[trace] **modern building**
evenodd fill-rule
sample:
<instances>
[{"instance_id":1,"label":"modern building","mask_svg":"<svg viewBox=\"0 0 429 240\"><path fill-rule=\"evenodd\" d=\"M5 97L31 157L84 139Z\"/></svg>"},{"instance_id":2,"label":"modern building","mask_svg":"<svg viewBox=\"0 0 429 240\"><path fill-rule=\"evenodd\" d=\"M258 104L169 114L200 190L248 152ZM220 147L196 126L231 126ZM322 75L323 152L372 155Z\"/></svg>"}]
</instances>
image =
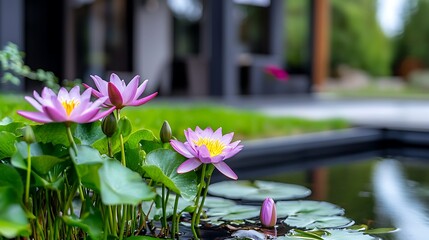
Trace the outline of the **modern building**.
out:
<instances>
[{"instance_id":1,"label":"modern building","mask_svg":"<svg viewBox=\"0 0 429 240\"><path fill-rule=\"evenodd\" d=\"M149 88L157 89L164 95L220 96L229 98L245 95L307 93L312 91L322 84L326 74L328 10L328 0L297 0L309 1L310 31L308 43L309 53L308 62L302 75L292 75L288 82L282 83L268 80L263 68L269 65L287 68L283 55L288 46L284 42L283 36L285 16L284 9L285 0L62 0L0 0L0 43L3 47L9 41L16 43L25 53L26 64L33 68L40 68L52 71L62 79L72 79L79 78L86 82L91 82L88 75L95 74L106 78L111 72L115 72L125 79L130 79L137 74L150 79ZM21 89L27 91L37 87L33 82L27 81Z\"/></svg>"}]
</instances>

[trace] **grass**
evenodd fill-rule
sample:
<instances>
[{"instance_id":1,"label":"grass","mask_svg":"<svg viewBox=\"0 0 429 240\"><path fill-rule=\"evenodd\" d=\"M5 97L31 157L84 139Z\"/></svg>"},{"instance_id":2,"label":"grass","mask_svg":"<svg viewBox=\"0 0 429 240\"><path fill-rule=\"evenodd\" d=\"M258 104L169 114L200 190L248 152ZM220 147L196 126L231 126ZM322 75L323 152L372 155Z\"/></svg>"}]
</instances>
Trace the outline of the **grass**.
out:
<instances>
[{"instance_id":1,"label":"grass","mask_svg":"<svg viewBox=\"0 0 429 240\"><path fill-rule=\"evenodd\" d=\"M151 129L157 136L164 120L168 121L173 131L173 135L180 139L183 139L183 130L189 128L193 129L197 126L204 128L209 126L215 129L222 127L224 133L229 132L235 132L235 139L241 139L245 140L290 135L294 135L306 133L345 128L349 126L345 120L338 119L322 120L310 120L294 117L269 117L257 112L243 110L216 105L200 104L196 105L186 104L172 104L158 103L155 101L139 107L134 107L126 108L122 111L121 115L129 118L133 125L134 130L142 128ZM17 121L29 121L24 118L16 114L16 110L22 109L33 111L33 107L24 100L22 96L8 95L0 95L0 101L3 103L0 107L0 119L8 116Z\"/></svg>"}]
</instances>

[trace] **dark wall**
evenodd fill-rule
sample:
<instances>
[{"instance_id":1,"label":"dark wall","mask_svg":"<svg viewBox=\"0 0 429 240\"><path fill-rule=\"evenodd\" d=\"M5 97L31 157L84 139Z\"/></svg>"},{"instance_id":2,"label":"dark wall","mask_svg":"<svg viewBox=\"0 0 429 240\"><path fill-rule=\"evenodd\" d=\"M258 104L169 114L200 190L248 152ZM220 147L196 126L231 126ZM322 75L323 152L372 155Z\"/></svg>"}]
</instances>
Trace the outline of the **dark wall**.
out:
<instances>
[{"instance_id":1,"label":"dark wall","mask_svg":"<svg viewBox=\"0 0 429 240\"><path fill-rule=\"evenodd\" d=\"M25 22L25 62L33 69L42 69L47 71L51 71L60 79L62 79L64 69L63 68L63 58L64 36L63 32L64 20L64 1L52 0L25 0L25 12L24 16ZM25 90L29 91L35 89L41 88L42 84L35 81L27 80L25 86Z\"/></svg>"}]
</instances>

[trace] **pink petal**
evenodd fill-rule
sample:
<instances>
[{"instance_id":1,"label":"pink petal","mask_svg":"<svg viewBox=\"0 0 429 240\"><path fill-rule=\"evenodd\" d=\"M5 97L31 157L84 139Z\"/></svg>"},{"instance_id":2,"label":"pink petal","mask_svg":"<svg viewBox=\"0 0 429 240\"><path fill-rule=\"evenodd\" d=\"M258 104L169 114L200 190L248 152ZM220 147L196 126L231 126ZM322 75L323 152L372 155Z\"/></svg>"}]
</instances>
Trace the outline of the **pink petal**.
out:
<instances>
[{"instance_id":1,"label":"pink petal","mask_svg":"<svg viewBox=\"0 0 429 240\"><path fill-rule=\"evenodd\" d=\"M58 98L61 98L67 100L71 99L69 95L69 93L66 89L62 87L62 89L61 87L58 93Z\"/></svg>"},{"instance_id":2,"label":"pink petal","mask_svg":"<svg viewBox=\"0 0 429 240\"><path fill-rule=\"evenodd\" d=\"M110 83L114 84L119 91L122 92L126 89L123 88L125 87L123 82L119 77L119 76L114 73L112 73L110 77Z\"/></svg>"},{"instance_id":3,"label":"pink petal","mask_svg":"<svg viewBox=\"0 0 429 240\"><path fill-rule=\"evenodd\" d=\"M89 76L92 78L99 92L104 96L108 96L107 83L107 82L102 79L98 76L91 76L93 75Z\"/></svg>"},{"instance_id":4,"label":"pink petal","mask_svg":"<svg viewBox=\"0 0 429 240\"><path fill-rule=\"evenodd\" d=\"M121 93L118 89L113 83L109 82L108 85L108 95L111 103L118 108L122 108L123 106L123 101Z\"/></svg>"},{"instance_id":5,"label":"pink petal","mask_svg":"<svg viewBox=\"0 0 429 240\"><path fill-rule=\"evenodd\" d=\"M211 138L214 139L221 139L222 137L222 129L221 127L219 128L212 134Z\"/></svg>"},{"instance_id":6,"label":"pink petal","mask_svg":"<svg viewBox=\"0 0 429 240\"><path fill-rule=\"evenodd\" d=\"M135 100L128 104L130 106L138 106L142 105L151 100L158 95L158 92L156 92L146 97L142 98L138 100Z\"/></svg>"},{"instance_id":7,"label":"pink petal","mask_svg":"<svg viewBox=\"0 0 429 240\"><path fill-rule=\"evenodd\" d=\"M101 109L93 109L89 111L87 111L84 113L80 113L80 114L76 116L70 116L70 120L77 123L86 123L90 122L90 120L96 116L100 110Z\"/></svg>"},{"instance_id":8,"label":"pink petal","mask_svg":"<svg viewBox=\"0 0 429 240\"><path fill-rule=\"evenodd\" d=\"M79 93L74 97L76 99L80 99L81 102L86 101L90 101L92 90L93 89L86 89L82 94L81 96Z\"/></svg>"},{"instance_id":9,"label":"pink petal","mask_svg":"<svg viewBox=\"0 0 429 240\"><path fill-rule=\"evenodd\" d=\"M72 88L69 93L70 98L80 99L81 98L80 91L80 87L78 86L76 86Z\"/></svg>"},{"instance_id":10,"label":"pink petal","mask_svg":"<svg viewBox=\"0 0 429 240\"><path fill-rule=\"evenodd\" d=\"M51 107L47 106L43 106L43 110L49 118L53 120L55 122L64 122L68 120L65 114L61 114L58 110L63 111L65 110L63 108L59 109L58 109Z\"/></svg>"},{"instance_id":11,"label":"pink petal","mask_svg":"<svg viewBox=\"0 0 429 240\"><path fill-rule=\"evenodd\" d=\"M185 136L187 140L187 142L189 142L193 147L194 143L194 142L198 141L200 137L190 128L188 128L188 129L184 131Z\"/></svg>"},{"instance_id":12,"label":"pink petal","mask_svg":"<svg viewBox=\"0 0 429 240\"><path fill-rule=\"evenodd\" d=\"M124 105L126 105L130 102L136 98L133 97L135 97L138 86L140 80L140 76L137 75L130 81L128 85L125 89L123 93L123 97Z\"/></svg>"},{"instance_id":13,"label":"pink petal","mask_svg":"<svg viewBox=\"0 0 429 240\"><path fill-rule=\"evenodd\" d=\"M173 148L180 154L186 157L187 158L191 158L196 157L190 153L182 142L175 140L170 140L170 143Z\"/></svg>"},{"instance_id":14,"label":"pink petal","mask_svg":"<svg viewBox=\"0 0 429 240\"><path fill-rule=\"evenodd\" d=\"M191 158L187 160L180 165L177 170L177 173L185 173L193 170L199 167L202 163L196 158Z\"/></svg>"},{"instance_id":15,"label":"pink petal","mask_svg":"<svg viewBox=\"0 0 429 240\"><path fill-rule=\"evenodd\" d=\"M227 164L223 162L218 162L220 163L214 163L213 165L224 175L229 178L234 179L232 180L237 180L238 178L238 177L233 171Z\"/></svg>"},{"instance_id":16,"label":"pink petal","mask_svg":"<svg viewBox=\"0 0 429 240\"><path fill-rule=\"evenodd\" d=\"M24 98L34 107L40 112L44 111L42 110L42 106L40 105L38 101L37 102L34 98L27 96Z\"/></svg>"},{"instance_id":17,"label":"pink petal","mask_svg":"<svg viewBox=\"0 0 429 240\"><path fill-rule=\"evenodd\" d=\"M228 145L230 144L232 139L233 139L234 133L232 132L233 133L224 134L226 135L222 136L221 140L220 140L223 144Z\"/></svg>"},{"instance_id":18,"label":"pink petal","mask_svg":"<svg viewBox=\"0 0 429 240\"><path fill-rule=\"evenodd\" d=\"M147 78L144 82L143 80L143 83L138 87L133 100L136 100L141 96L145 89L148 82Z\"/></svg>"},{"instance_id":19,"label":"pink petal","mask_svg":"<svg viewBox=\"0 0 429 240\"><path fill-rule=\"evenodd\" d=\"M26 118L36 122L43 123L48 123L53 121L44 113L42 112L33 112L21 111L17 111L18 114Z\"/></svg>"},{"instance_id":20,"label":"pink petal","mask_svg":"<svg viewBox=\"0 0 429 240\"><path fill-rule=\"evenodd\" d=\"M112 113L116 108L114 107L111 108L105 111L101 112L100 112L97 114L91 119L86 122L93 122L101 119Z\"/></svg>"},{"instance_id":21,"label":"pink petal","mask_svg":"<svg viewBox=\"0 0 429 240\"><path fill-rule=\"evenodd\" d=\"M196 147L196 148L198 156L201 162L206 163L211 163L212 161L210 156L210 152L209 151L205 145L200 145L202 146Z\"/></svg>"},{"instance_id":22,"label":"pink petal","mask_svg":"<svg viewBox=\"0 0 429 240\"><path fill-rule=\"evenodd\" d=\"M243 145L240 145L234 148L229 151L225 151L225 159L231 158L232 157L242 150L243 149Z\"/></svg>"}]
</instances>

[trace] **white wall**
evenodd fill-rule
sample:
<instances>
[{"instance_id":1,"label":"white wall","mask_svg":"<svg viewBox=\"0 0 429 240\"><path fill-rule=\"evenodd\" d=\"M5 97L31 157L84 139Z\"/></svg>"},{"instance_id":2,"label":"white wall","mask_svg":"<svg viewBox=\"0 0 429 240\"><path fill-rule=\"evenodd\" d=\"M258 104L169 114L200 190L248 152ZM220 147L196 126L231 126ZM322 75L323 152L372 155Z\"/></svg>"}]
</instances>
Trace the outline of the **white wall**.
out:
<instances>
[{"instance_id":1,"label":"white wall","mask_svg":"<svg viewBox=\"0 0 429 240\"><path fill-rule=\"evenodd\" d=\"M169 66L170 68L173 53L172 42L173 36L172 17L170 11L167 6L166 0L135 1L135 5L134 40L134 63L133 67L135 74L139 74L143 80L149 78L148 93L161 86L162 92L168 94L169 86Z\"/></svg>"}]
</instances>

